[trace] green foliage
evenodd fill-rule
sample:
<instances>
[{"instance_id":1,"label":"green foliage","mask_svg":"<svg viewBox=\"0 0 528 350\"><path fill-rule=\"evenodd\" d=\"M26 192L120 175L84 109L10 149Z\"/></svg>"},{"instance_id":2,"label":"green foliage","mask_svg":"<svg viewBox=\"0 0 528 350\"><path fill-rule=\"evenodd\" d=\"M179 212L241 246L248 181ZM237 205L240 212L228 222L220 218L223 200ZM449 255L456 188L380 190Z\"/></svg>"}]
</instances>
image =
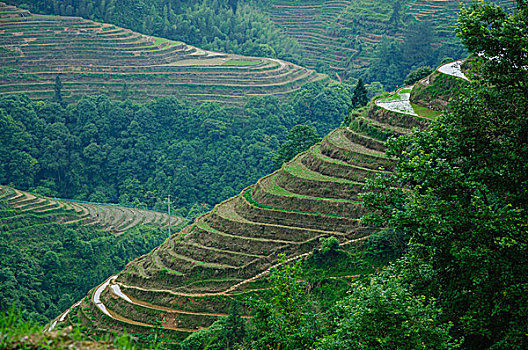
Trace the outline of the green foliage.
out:
<instances>
[{"instance_id":1,"label":"green foliage","mask_svg":"<svg viewBox=\"0 0 528 350\"><path fill-rule=\"evenodd\" d=\"M240 308L238 300L233 300L230 307L230 311L229 315L218 320L206 329L202 329L186 338L181 344L181 350L200 350L204 349L211 350L238 349L240 344L244 341L246 334L246 326L244 321L240 316Z\"/></svg>"},{"instance_id":2,"label":"green foliage","mask_svg":"<svg viewBox=\"0 0 528 350\"><path fill-rule=\"evenodd\" d=\"M55 317L85 295L92 288L110 275L119 272L127 262L161 244L167 236L160 228L138 226L117 237L111 233L87 226L58 224L53 216L41 216L23 213L13 210L4 209L0 215L0 285L0 310L4 311L11 305L15 304L21 308L21 314L23 318L43 323Z\"/></svg>"},{"instance_id":3,"label":"green foliage","mask_svg":"<svg viewBox=\"0 0 528 350\"><path fill-rule=\"evenodd\" d=\"M387 227L392 232L399 232L411 238L407 250L394 267L411 299L423 295L429 300L437 299L433 319L452 326L450 334L462 340L462 347L468 349L522 349L527 347L526 326L528 273L526 251L527 225L528 143L528 101L522 76L526 74L520 67L523 55L515 56L508 46L515 42L515 50L526 51L526 41L518 40L526 25L526 15L520 2L518 10L509 13L495 6L480 2L462 11L458 32L470 50L483 53L488 57L500 50L501 59L477 63L474 74L483 78L473 84L457 85L458 97L449 106L449 113L445 113L426 130L388 141L387 155L398 158L396 175L381 176L367 185L371 192L364 195L364 205L372 211L366 219L371 223ZM377 305L370 309L378 313L384 305ZM364 289L365 293L375 292L377 286ZM340 336L338 331L329 344ZM356 300L360 306L364 295Z\"/></svg>"},{"instance_id":4,"label":"green foliage","mask_svg":"<svg viewBox=\"0 0 528 350\"><path fill-rule=\"evenodd\" d=\"M287 263L285 255L281 254L279 258L279 267L272 268L269 277L272 287L269 294L269 301L260 300L255 306L255 314L251 321L249 330L250 348L256 349L309 349L322 330L319 326L322 320L318 318L313 309L307 293L305 283L301 282L302 274L301 259L291 264Z\"/></svg>"},{"instance_id":5,"label":"green foliage","mask_svg":"<svg viewBox=\"0 0 528 350\"><path fill-rule=\"evenodd\" d=\"M483 56L480 71L484 78L493 84L504 88L508 87L520 90L524 93L528 93L528 72L526 67L528 67L527 38L526 28L528 28L528 4L524 1L517 1L518 7L513 11L508 11L495 4L481 1L461 10L459 16L459 24L455 31L470 52Z\"/></svg>"},{"instance_id":6,"label":"green foliage","mask_svg":"<svg viewBox=\"0 0 528 350\"><path fill-rule=\"evenodd\" d=\"M451 104L451 113L444 114L429 129L389 142L388 154L398 158L397 175L381 179L371 184L371 193L365 196L365 205L373 211L372 222L403 232L411 237L409 249L403 269L418 293L437 298L443 311L443 319L453 323L452 333L458 337L464 337L464 348L476 349L496 347L520 349L526 347L526 330L527 280L526 238L528 234L526 225L528 170L527 166L528 102L526 95L511 90L484 86L465 91L458 100ZM431 272L437 282L432 287L422 281L423 277L412 272L413 267L431 261Z\"/></svg>"},{"instance_id":7,"label":"green foliage","mask_svg":"<svg viewBox=\"0 0 528 350\"><path fill-rule=\"evenodd\" d=\"M404 81L404 85L411 85L433 73L434 71L431 67L427 66L423 66L415 69L409 73L406 77Z\"/></svg>"},{"instance_id":8,"label":"green foliage","mask_svg":"<svg viewBox=\"0 0 528 350\"><path fill-rule=\"evenodd\" d=\"M320 341L316 349L414 349L453 349L458 348L457 344L450 339L449 332L450 326L442 324L440 317L440 311L434 301L422 296L413 295L406 285L401 282L398 276L388 274L374 277L364 282L355 283L351 289L351 295L344 300L338 303L333 311L333 322L334 330Z\"/></svg>"},{"instance_id":9,"label":"green foliage","mask_svg":"<svg viewBox=\"0 0 528 350\"><path fill-rule=\"evenodd\" d=\"M352 103L355 109L356 108L366 106L369 101L367 94L367 90L364 84L362 79L360 78L357 83L353 93L352 99Z\"/></svg>"},{"instance_id":10,"label":"green foliage","mask_svg":"<svg viewBox=\"0 0 528 350\"><path fill-rule=\"evenodd\" d=\"M338 125L348 111L349 89L339 85L307 84L283 103L275 97L252 97L245 106L243 115L214 103L205 103L199 106L170 98L160 99L141 105L128 101L112 102L105 96L84 97L77 103L64 108L60 104L46 101L34 101L22 96L3 96L0 102L0 183L57 197L135 205L164 210L166 206L163 201L169 193L175 198L175 206L189 210L194 204L211 206L236 193L271 171L270 157L286 139L288 130L298 123L308 123L324 133ZM316 139L318 135L307 135ZM301 151L293 149L288 153ZM296 138L304 144L305 140Z\"/></svg>"},{"instance_id":11,"label":"green foliage","mask_svg":"<svg viewBox=\"0 0 528 350\"><path fill-rule=\"evenodd\" d=\"M54 89L55 93L53 101L58 103L61 104L63 103L62 90L63 85L62 84L60 77L60 75L57 75L55 81Z\"/></svg>"},{"instance_id":12,"label":"green foliage","mask_svg":"<svg viewBox=\"0 0 528 350\"><path fill-rule=\"evenodd\" d=\"M382 229L377 232L371 234L368 238L365 249L365 256L370 260L380 265L385 264L396 259L397 258L402 255L406 248L408 241L408 236L392 229Z\"/></svg>"},{"instance_id":13,"label":"green foliage","mask_svg":"<svg viewBox=\"0 0 528 350\"><path fill-rule=\"evenodd\" d=\"M336 237L332 236L320 238L320 248L314 248L313 253L313 258L316 263L321 264L328 263L338 255L339 245L339 241Z\"/></svg>"},{"instance_id":14,"label":"green foliage","mask_svg":"<svg viewBox=\"0 0 528 350\"><path fill-rule=\"evenodd\" d=\"M380 81L386 89L393 89L398 86L412 84L412 80L416 79L417 75L412 71L419 71L421 74L425 74L425 70L420 72L420 67L428 66L433 67L438 66L444 57L452 57L459 58L464 57L467 53L462 45L456 40L451 39L443 40L443 45L433 45L443 34L439 33L436 26L431 21L411 21L406 26L404 32L404 40L400 42L383 37L377 46L374 52L373 62L365 72L363 76L366 81Z\"/></svg>"},{"instance_id":15,"label":"green foliage","mask_svg":"<svg viewBox=\"0 0 528 350\"><path fill-rule=\"evenodd\" d=\"M314 128L304 125L295 125L288 133L286 142L282 144L276 155L272 155L272 163L275 168L280 168L284 163L289 161L295 157L298 154L308 149L316 143L321 141L321 139Z\"/></svg>"},{"instance_id":16,"label":"green foliage","mask_svg":"<svg viewBox=\"0 0 528 350\"><path fill-rule=\"evenodd\" d=\"M107 338L96 341L83 335L83 330L78 326L71 328L67 328L63 330L44 333L41 325L30 320L26 320L22 317L21 312L16 310L14 305L5 311L0 311L0 349L67 349L78 348L101 349L112 349L133 350L138 348L130 336L126 334L118 335L113 335L111 340Z\"/></svg>"}]
</instances>

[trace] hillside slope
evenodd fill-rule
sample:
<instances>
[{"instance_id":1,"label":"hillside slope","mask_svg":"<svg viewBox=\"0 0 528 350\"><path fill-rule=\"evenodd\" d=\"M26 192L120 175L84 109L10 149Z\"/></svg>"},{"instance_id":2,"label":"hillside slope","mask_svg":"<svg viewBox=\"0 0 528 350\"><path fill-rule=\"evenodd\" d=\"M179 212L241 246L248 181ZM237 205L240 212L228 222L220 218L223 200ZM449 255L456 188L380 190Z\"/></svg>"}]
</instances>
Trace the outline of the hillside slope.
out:
<instances>
[{"instance_id":1,"label":"hillside slope","mask_svg":"<svg viewBox=\"0 0 528 350\"><path fill-rule=\"evenodd\" d=\"M322 64L339 73L350 68L360 69L369 66L375 58L373 55L383 36L392 39L403 40L405 28L405 24L415 21L428 21L438 32L438 37L434 39L437 46L453 37L452 27L457 19L456 14L460 6L471 2L464 0L450 0L446 1L430 0L422 0L398 2L394 1L374 1L324 0L296 1L272 0L270 6L263 6L264 10L268 12L273 21L287 33L297 39L303 48L307 57L307 66L312 68Z\"/></svg>"},{"instance_id":2,"label":"hillside slope","mask_svg":"<svg viewBox=\"0 0 528 350\"><path fill-rule=\"evenodd\" d=\"M121 330L125 327L130 333L147 335L154 331L180 339L199 329L210 325L219 318L226 315L232 298L241 299L259 292L263 286L260 282L277 263L277 254L284 253L289 261L309 256L322 237L336 236L341 245L357 244L369 236L371 229L358 221L364 212L359 195L366 179L381 171L390 171L395 163L384 155L384 142L389 136L407 133L414 127L425 128L434 112L425 106L411 105L408 93L400 93L383 99L400 100L400 104L407 104L414 112L406 113L384 107L382 98L361 112L354 114L349 126L336 129L307 152L302 153L278 170L245 189L238 195L223 202L182 230L178 236L128 264L122 273L110 277L52 323L50 328L78 322L93 330Z\"/></svg>"},{"instance_id":3,"label":"hillside slope","mask_svg":"<svg viewBox=\"0 0 528 350\"><path fill-rule=\"evenodd\" d=\"M21 309L24 318L44 323L55 317L65 308L81 297L107 276L122 269L127 262L149 251L164 241L167 237L168 215L164 213L117 206L75 202L44 197L5 186L0 186L0 248L2 258L0 262L0 311L6 311L12 304ZM182 217L172 216L171 226L176 229L182 225Z\"/></svg>"},{"instance_id":4,"label":"hillside slope","mask_svg":"<svg viewBox=\"0 0 528 350\"><path fill-rule=\"evenodd\" d=\"M62 87L58 89L66 101L76 101L81 94L106 94L116 100L128 98L134 101L145 101L157 96L175 96L199 102L214 101L241 107L251 95L284 95L311 81L326 79L323 75L290 63L275 59L249 57L206 51L180 42L144 35L111 25L99 23L77 17L37 16L0 2L0 24L1 28L0 55L1 74L0 79L0 94L25 93L34 98L57 98L56 76L60 76Z\"/></svg>"},{"instance_id":5,"label":"hillside slope","mask_svg":"<svg viewBox=\"0 0 528 350\"><path fill-rule=\"evenodd\" d=\"M330 0L305 0L301 1L273 0L259 2L261 10L270 16L271 20L285 33L298 41L301 46L305 66L326 72L333 76L337 74L343 79L363 77L367 82L379 81L389 88L401 83L409 71L423 65L437 65L446 57L458 58L467 55L452 29L456 24L460 7L469 5L472 0L380 0L370 1ZM494 1L507 7L512 5L504 0Z\"/></svg>"},{"instance_id":6,"label":"hillside slope","mask_svg":"<svg viewBox=\"0 0 528 350\"><path fill-rule=\"evenodd\" d=\"M84 202L80 202L49 198L32 194L28 192L22 191L6 186L0 186L0 199L6 202L12 214L18 218L25 215L51 219L52 221L64 224L79 224L85 226L94 226L118 235L138 225L154 225L163 228L167 228L169 223L169 214L148 210L140 209L108 204L99 204ZM172 225L176 226L184 220L180 217L172 216ZM3 223L12 221L9 215L4 214L0 218Z\"/></svg>"}]
</instances>

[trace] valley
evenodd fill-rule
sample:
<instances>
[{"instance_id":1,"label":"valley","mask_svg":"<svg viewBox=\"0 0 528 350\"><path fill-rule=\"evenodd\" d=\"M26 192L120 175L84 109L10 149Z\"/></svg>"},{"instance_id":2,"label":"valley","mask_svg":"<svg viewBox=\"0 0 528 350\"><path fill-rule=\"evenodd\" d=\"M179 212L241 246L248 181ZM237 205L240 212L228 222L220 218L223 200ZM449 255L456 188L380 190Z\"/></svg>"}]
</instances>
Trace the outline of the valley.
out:
<instances>
[{"instance_id":1,"label":"valley","mask_svg":"<svg viewBox=\"0 0 528 350\"><path fill-rule=\"evenodd\" d=\"M0 2L0 342L0 349L41 348L225 350L433 349L524 349L528 345L526 313L528 302L527 214L528 210L528 108L527 3L519 0L511 4L444 0L357 0L169 0L165 1L55 0Z\"/></svg>"}]
</instances>

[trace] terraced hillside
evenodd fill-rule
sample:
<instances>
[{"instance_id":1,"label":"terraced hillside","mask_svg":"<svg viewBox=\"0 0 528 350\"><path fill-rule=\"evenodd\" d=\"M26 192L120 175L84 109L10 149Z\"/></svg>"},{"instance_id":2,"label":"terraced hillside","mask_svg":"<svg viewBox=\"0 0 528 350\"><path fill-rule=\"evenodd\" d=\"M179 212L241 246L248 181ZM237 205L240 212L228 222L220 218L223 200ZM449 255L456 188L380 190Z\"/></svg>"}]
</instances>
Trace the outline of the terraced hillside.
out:
<instances>
[{"instance_id":1,"label":"terraced hillside","mask_svg":"<svg viewBox=\"0 0 528 350\"><path fill-rule=\"evenodd\" d=\"M308 67L316 67L320 62L324 62L331 68L339 71L344 70L349 57L356 55L358 51L346 44L346 38L334 35L332 26L343 17L345 16L350 5L350 0L329 0L327 1L304 1L300 2L282 1L272 1L271 6L267 6L271 19L287 33L296 38L303 48L307 55L305 63Z\"/></svg>"},{"instance_id":2,"label":"terraced hillside","mask_svg":"<svg viewBox=\"0 0 528 350\"><path fill-rule=\"evenodd\" d=\"M55 222L66 224L80 224L84 226L95 226L116 234L120 234L138 225L145 225L150 224L164 228L168 227L170 217L166 214L149 210L138 209L112 205L95 204L55 199L39 196L5 186L0 186L0 199L6 201L11 210L0 216L0 223L8 225L18 225L17 220L28 215L37 220L36 224L50 223ZM182 218L173 216L171 224L176 226L182 222Z\"/></svg>"},{"instance_id":3,"label":"terraced hillside","mask_svg":"<svg viewBox=\"0 0 528 350\"><path fill-rule=\"evenodd\" d=\"M262 8L283 31L297 39L303 48L306 56L306 66L310 68L325 66L339 74L347 70L364 69L374 62L377 47L383 37L390 39L403 40L405 24L415 21L428 21L436 30L435 46L439 46L447 40L454 39L453 27L457 18L457 13L460 6L470 4L470 0L422 0L404 1L398 10L396 2L388 1L312 0L304 1L275 0L263 3Z\"/></svg>"},{"instance_id":4,"label":"terraced hillside","mask_svg":"<svg viewBox=\"0 0 528 350\"><path fill-rule=\"evenodd\" d=\"M152 251L129 263L123 272L110 278L90 292L88 296L66 311L49 326L61 327L69 323L80 323L95 331L125 329L129 332L145 336L154 331L180 339L212 323L228 313L230 301L234 298L241 299L257 293L265 286L264 279L272 266L277 266L277 254L284 253L289 261L309 256L322 237L336 237L342 245L359 244L373 231L358 220L364 213L359 194L366 179L378 172L392 171L395 162L386 156L384 142L389 136L409 133L413 127L424 128L434 116L427 106L417 106L412 114L386 109L379 101L353 115L350 125L335 130L307 151L299 155L280 169L243 190L240 194L225 201L184 229L172 241L170 246L166 242ZM409 94L404 94L405 100L409 103Z\"/></svg>"},{"instance_id":5,"label":"terraced hillside","mask_svg":"<svg viewBox=\"0 0 528 350\"><path fill-rule=\"evenodd\" d=\"M55 94L55 79L59 74L62 84L62 94L67 101L73 101L83 94L108 94L113 100L128 98L135 101L145 101L157 96L176 96L195 101L215 101L230 105L241 106L250 95L286 94L311 81L325 79L322 75L296 65L275 59L248 57L205 51L183 43L144 35L111 25L99 23L75 17L64 17L33 15L4 4L0 2L0 63L1 67L0 84L0 94L25 93L34 98L53 98Z\"/></svg>"}]
</instances>

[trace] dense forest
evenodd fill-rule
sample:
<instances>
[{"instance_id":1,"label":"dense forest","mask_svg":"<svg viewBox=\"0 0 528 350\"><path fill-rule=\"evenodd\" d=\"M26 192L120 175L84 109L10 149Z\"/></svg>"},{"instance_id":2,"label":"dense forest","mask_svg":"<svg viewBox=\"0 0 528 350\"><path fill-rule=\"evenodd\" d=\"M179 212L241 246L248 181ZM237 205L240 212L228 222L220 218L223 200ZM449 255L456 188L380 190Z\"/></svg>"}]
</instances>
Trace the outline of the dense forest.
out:
<instances>
[{"instance_id":1,"label":"dense forest","mask_svg":"<svg viewBox=\"0 0 528 350\"><path fill-rule=\"evenodd\" d=\"M60 103L60 77L55 101L33 101L23 96L7 96L0 99L1 136L0 143L0 183L54 197L82 199L94 202L107 202L161 209L165 208L164 199L169 194L173 195L175 208L186 208L180 214L187 215L189 210L211 206L236 193L272 170L272 156L287 139L288 130L298 124L305 124L323 135L339 125L353 105L354 86L317 83L307 85L284 102L272 96L254 97L246 104L243 113L212 103L206 103L199 106L172 98L160 99L141 105L128 102L113 102L103 95L88 97L68 106Z\"/></svg>"},{"instance_id":2,"label":"dense forest","mask_svg":"<svg viewBox=\"0 0 528 350\"><path fill-rule=\"evenodd\" d=\"M233 302L230 315L195 333L175 348L187 349L526 349L528 345L528 255L528 70L527 42L528 3L517 0L517 8L511 12L481 1L461 11L457 34L472 56L469 65L474 80L453 97L445 113L432 122L428 128L387 141L387 155L397 160L394 173L381 173L367 182L362 200L369 213L361 220L378 229L361 248L341 248L337 239L323 238L307 260L287 264L283 255L279 259L283 266L272 268L261 298L248 300L253 316L250 320L241 319L239 305ZM274 97L254 97L246 104L243 115L211 102L196 106L169 97L140 105L128 101L114 102L103 96L88 96L75 104L65 105L60 98L60 78L57 78L56 101L33 101L21 95L0 98L0 182L47 195L161 208L164 195L172 194L182 213L200 210L230 196L312 144L340 123L352 127L356 121L349 110L364 104L367 93L360 79L357 85L312 83L283 102ZM0 302L2 308L14 300L26 310L24 316L42 321L80 298L62 289L73 284L87 287L120 267L138 251L128 248L136 246L146 250L160 243L156 229L144 228L116 237L97 229L49 225L20 231L28 250L22 252L1 235ZM48 10L78 15L78 7L105 17L108 4L119 5L118 1L103 2L98 11L90 1L69 2L43 1L34 4ZM359 279L337 288L314 277L336 269ZM382 58L388 60L392 53L405 52L405 46L386 41ZM0 316L0 330L12 332L19 326L12 316ZM410 66L429 64L428 51L406 62ZM83 262L77 271L65 275L63 269L74 259ZM244 12L236 1L229 1L228 13ZM148 26L137 16L130 16L131 25ZM12 209L0 202L0 211L7 213ZM417 26L416 39L427 29ZM397 79L390 75L378 81Z\"/></svg>"},{"instance_id":3,"label":"dense forest","mask_svg":"<svg viewBox=\"0 0 528 350\"><path fill-rule=\"evenodd\" d=\"M143 226L134 228L119 236L115 235L92 226L71 225L67 226L35 215L23 215L8 207L6 203L0 200L0 217L3 219L0 224L0 285L0 307L3 312L12 306L21 310L21 317L44 324L58 315L78 300L85 296L88 291L110 275L123 269L127 262L155 248L166 238L166 233L159 228Z\"/></svg>"}]
</instances>

